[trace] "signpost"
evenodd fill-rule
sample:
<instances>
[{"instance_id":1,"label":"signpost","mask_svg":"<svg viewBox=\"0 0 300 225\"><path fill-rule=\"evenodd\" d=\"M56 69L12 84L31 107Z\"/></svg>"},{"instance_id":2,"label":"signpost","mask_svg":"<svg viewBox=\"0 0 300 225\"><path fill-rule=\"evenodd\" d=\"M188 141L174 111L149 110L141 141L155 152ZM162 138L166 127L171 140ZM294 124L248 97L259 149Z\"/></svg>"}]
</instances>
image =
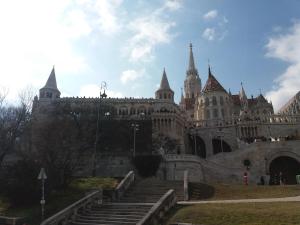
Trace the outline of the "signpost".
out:
<instances>
[{"instance_id":1,"label":"signpost","mask_svg":"<svg viewBox=\"0 0 300 225\"><path fill-rule=\"evenodd\" d=\"M40 203L41 205L41 218L43 222L44 218L44 214L45 200L45 193L44 189L45 191L44 185L45 187L45 180L47 179L47 175L46 175L44 167L43 169L42 167L39 173L38 178L38 179L42 181L42 195Z\"/></svg>"}]
</instances>

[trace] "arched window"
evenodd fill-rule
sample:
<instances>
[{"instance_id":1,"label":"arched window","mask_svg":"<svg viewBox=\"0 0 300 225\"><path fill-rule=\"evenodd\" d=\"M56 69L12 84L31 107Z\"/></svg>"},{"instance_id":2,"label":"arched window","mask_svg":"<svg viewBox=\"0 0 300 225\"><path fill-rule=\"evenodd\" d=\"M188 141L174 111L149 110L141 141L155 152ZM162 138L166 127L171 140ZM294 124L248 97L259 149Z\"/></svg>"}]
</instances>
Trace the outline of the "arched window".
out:
<instances>
[{"instance_id":1,"label":"arched window","mask_svg":"<svg viewBox=\"0 0 300 225\"><path fill-rule=\"evenodd\" d=\"M213 105L217 105L217 100L215 96L213 96L212 101Z\"/></svg>"},{"instance_id":2,"label":"arched window","mask_svg":"<svg viewBox=\"0 0 300 225\"><path fill-rule=\"evenodd\" d=\"M224 103L224 101L223 96L220 96L220 105L223 105Z\"/></svg>"},{"instance_id":3,"label":"arched window","mask_svg":"<svg viewBox=\"0 0 300 225\"><path fill-rule=\"evenodd\" d=\"M216 118L218 117L218 109L214 109L213 112L213 117Z\"/></svg>"},{"instance_id":4,"label":"arched window","mask_svg":"<svg viewBox=\"0 0 300 225\"><path fill-rule=\"evenodd\" d=\"M205 99L205 106L209 106L209 98L207 96Z\"/></svg>"},{"instance_id":5,"label":"arched window","mask_svg":"<svg viewBox=\"0 0 300 225\"><path fill-rule=\"evenodd\" d=\"M206 110L206 118L209 119L210 119L210 110Z\"/></svg>"}]
</instances>

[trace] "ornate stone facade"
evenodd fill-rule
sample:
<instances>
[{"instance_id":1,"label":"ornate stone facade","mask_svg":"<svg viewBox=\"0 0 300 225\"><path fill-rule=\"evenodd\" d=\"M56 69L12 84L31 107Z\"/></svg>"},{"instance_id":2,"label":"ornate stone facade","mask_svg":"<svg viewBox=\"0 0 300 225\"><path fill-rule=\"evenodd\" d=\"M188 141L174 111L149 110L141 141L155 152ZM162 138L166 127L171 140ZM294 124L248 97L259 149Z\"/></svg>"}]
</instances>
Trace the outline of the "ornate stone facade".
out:
<instances>
[{"instance_id":1,"label":"ornate stone facade","mask_svg":"<svg viewBox=\"0 0 300 225\"><path fill-rule=\"evenodd\" d=\"M101 104L109 105L108 110L115 120L138 121L147 119L151 121L152 135L161 134L177 141L173 153L180 154L192 154L205 159L211 173L213 173L213 163L207 163L217 157L220 164L219 155L227 154L225 159L233 161L244 157L235 152L241 151L251 143L264 141L281 140L285 138L299 138L300 129L299 102L299 93L294 97L280 110L280 114L274 114L273 105L261 94L255 97L248 98L242 84L239 93L233 94L222 86L212 72L209 66L208 71L208 78L203 88L194 60L192 45L190 45L189 62L184 83L184 88L179 105L174 102L174 92L170 87L165 69L163 71L160 87L155 93L155 98L104 98L60 97L60 92L57 87L55 73L53 69L44 87L40 89L39 97L34 98L33 112L41 118L50 107L67 103L71 105L71 110L95 108ZM221 171L220 166L216 166L216 170ZM186 163L187 167L189 163L187 159ZM208 176L203 173L202 177Z\"/></svg>"}]
</instances>

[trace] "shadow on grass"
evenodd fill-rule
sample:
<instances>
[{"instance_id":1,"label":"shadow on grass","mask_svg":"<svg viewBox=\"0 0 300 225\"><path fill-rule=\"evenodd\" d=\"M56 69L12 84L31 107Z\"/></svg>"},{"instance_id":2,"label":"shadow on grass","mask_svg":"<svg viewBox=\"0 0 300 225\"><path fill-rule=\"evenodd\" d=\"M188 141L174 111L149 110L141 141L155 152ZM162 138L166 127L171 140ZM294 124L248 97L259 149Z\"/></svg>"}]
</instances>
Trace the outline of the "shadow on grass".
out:
<instances>
[{"instance_id":1,"label":"shadow on grass","mask_svg":"<svg viewBox=\"0 0 300 225\"><path fill-rule=\"evenodd\" d=\"M200 200L212 198L215 194L215 189L212 185L201 183L191 182L189 185L189 192L190 200Z\"/></svg>"}]
</instances>

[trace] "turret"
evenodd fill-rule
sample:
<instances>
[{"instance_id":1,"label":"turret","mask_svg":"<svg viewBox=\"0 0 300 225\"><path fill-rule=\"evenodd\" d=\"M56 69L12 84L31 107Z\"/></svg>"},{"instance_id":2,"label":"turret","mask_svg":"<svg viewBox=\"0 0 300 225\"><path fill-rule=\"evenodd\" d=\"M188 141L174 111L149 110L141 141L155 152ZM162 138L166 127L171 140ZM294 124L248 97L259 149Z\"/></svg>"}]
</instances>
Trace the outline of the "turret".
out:
<instances>
[{"instance_id":1,"label":"turret","mask_svg":"<svg viewBox=\"0 0 300 225\"><path fill-rule=\"evenodd\" d=\"M44 87L39 90L39 99L42 100L52 100L60 97L60 92L57 87L55 72L54 67L53 68L46 83Z\"/></svg>"},{"instance_id":2,"label":"turret","mask_svg":"<svg viewBox=\"0 0 300 225\"><path fill-rule=\"evenodd\" d=\"M155 98L157 99L161 99L171 101L173 102L174 100L174 93L172 89L170 88L166 73L165 69L164 69L159 89L155 92Z\"/></svg>"},{"instance_id":3,"label":"turret","mask_svg":"<svg viewBox=\"0 0 300 225\"><path fill-rule=\"evenodd\" d=\"M239 96L241 104L244 110L246 110L248 107L248 100L245 92L243 86L242 82L241 84L241 89L239 93Z\"/></svg>"}]
</instances>

